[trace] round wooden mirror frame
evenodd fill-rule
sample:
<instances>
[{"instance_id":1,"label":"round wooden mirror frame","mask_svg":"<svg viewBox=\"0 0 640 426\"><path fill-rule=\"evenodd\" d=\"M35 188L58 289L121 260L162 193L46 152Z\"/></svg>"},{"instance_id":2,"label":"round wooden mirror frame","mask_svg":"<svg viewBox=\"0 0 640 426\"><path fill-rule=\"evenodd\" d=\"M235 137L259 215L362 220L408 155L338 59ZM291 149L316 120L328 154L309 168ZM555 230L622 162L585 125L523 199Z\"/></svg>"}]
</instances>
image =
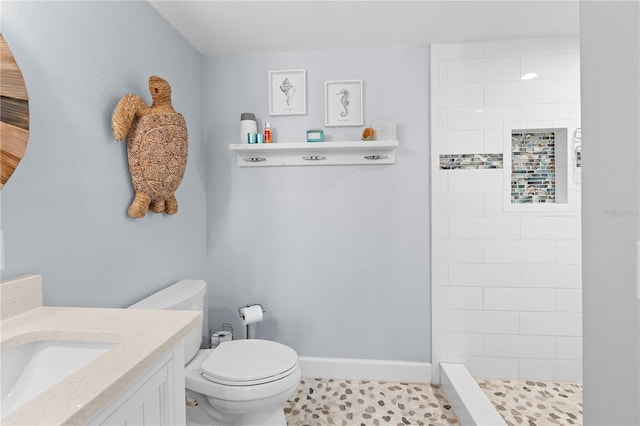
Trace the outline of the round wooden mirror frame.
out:
<instances>
[{"instance_id":1,"label":"round wooden mirror frame","mask_svg":"<svg viewBox=\"0 0 640 426\"><path fill-rule=\"evenodd\" d=\"M13 173L24 154L28 142L29 130L29 109L27 89L21 72L10 49L1 33L0 35L0 189L4 186Z\"/></svg>"}]
</instances>

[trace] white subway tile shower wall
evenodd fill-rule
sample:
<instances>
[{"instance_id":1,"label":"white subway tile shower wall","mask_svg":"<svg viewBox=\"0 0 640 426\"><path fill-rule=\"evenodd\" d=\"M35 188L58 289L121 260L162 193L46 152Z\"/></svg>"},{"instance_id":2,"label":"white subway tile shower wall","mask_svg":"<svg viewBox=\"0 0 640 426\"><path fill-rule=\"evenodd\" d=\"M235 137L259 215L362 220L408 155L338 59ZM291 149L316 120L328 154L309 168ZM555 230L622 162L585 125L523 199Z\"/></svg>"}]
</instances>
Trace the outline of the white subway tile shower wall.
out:
<instances>
[{"instance_id":1,"label":"white subway tile shower wall","mask_svg":"<svg viewBox=\"0 0 640 426\"><path fill-rule=\"evenodd\" d=\"M569 136L580 125L579 68L579 47L577 38L559 38L437 45L432 48L432 87L440 121L434 130L432 152L444 164L455 165L447 170L433 170L440 203L434 207L440 229L440 251L433 253L434 260L443 265L438 304L442 309L441 330L435 330L441 340L440 361L463 362L475 376L484 377L581 381L582 345L580 222L580 186L570 169L567 204L517 210L505 207L505 193L509 195L510 156L508 135L513 128L567 128ZM537 73L537 78L520 80L525 73ZM500 153L505 157L504 166L495 160ZM455 164L468 165L456 169ZM486 167L478 166L484 159Z\"/></svg>"}]
</instances>

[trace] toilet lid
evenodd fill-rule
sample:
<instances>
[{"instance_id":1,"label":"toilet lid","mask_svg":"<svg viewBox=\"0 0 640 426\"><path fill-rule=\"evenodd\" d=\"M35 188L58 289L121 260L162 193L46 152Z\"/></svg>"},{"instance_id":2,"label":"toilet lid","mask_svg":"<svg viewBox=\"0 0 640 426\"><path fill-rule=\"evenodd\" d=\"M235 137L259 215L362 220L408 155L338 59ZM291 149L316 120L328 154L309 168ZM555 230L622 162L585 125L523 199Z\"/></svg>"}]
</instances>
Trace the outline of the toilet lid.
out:
<instances>
[{"instance_id":1,"label":"toilet lid","mask_svg":"<svg viewBox=\"0 0 640 426\"><path fill-rule=\"evenodd\" d=\"M285 376L296 366L298 357L294 350L280 343L256 339L248 339L244 340L235 340L221 343L201 364L202 374L208 380L225 384L256 384Z\"/></svg>"}]
</instances>

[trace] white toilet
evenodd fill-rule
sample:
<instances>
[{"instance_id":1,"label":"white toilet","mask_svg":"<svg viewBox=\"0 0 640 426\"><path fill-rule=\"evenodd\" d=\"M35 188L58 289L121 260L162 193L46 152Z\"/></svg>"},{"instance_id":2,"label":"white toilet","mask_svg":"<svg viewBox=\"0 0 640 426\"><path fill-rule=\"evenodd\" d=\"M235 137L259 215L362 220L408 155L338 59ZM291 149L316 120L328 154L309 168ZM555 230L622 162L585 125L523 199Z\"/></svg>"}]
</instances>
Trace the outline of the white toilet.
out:
<instances>
[{"instance_id":1,"label":"white toilet","mask_svg":"<svg viewBox=\"0 0 640 426\"><path fill-rule=\"evenodd\" d=\"M270 425L287 426L282 406L295 392L300 382L301 372L297 354L294 350L280 343L256 339L233 340L221 343L216 349L200 349L202 328L196 328L185 339L185 368L187 403L187 425ZM128 307L134 309L204 310L206 289L206 283L201 280L182 280Z\"/></svg>"}]
</instances>

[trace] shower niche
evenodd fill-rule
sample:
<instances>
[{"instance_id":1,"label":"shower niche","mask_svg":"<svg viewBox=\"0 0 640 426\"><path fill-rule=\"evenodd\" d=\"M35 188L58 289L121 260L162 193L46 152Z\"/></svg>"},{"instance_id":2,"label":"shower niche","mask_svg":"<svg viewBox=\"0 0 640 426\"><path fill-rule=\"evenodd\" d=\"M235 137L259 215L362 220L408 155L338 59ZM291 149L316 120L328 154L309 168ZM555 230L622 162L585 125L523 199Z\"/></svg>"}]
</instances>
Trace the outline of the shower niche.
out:
<instances>
[{"instance_id":1,"label":"shower niche","mask_svg":"<svg viewBox=\"0 0 640 426\"><path fill-rule=\"evenodd\" d=\"M505 190L505 206L511 211L525 208L532 211L538 210L561 209L569 206L569 171L572 170L568 144L569 128L511 128L506 130L505 145Z\"/></svg>"}]
</instances>

